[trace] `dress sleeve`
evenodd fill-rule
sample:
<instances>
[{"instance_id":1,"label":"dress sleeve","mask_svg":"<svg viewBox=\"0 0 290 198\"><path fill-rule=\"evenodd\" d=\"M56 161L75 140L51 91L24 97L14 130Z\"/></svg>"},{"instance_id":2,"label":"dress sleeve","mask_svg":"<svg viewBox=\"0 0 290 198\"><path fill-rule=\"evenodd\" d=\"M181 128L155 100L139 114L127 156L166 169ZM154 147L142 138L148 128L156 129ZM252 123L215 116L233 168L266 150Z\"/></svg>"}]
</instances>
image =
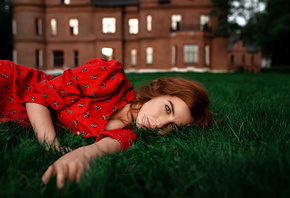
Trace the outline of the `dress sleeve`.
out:
<instances>
[{"instance_id":1,"label":"dress sleeve","mask_svg":"<svg viewBox=\"0 0 290 198\"><path fill-rule=\"evenodd\" d=\"M129 149L132 143L132 142L136 141L137 137L136 133L132 132L134 131L130 129L115 129L117 130L105 131L101 132L97 135L96 142L100 140L104 137L110 137L119 141L121 145L121 150Z\"/></svg>"},{"instance_id":2,"label":"dress sleeve","mask_svg":"<svg viewBox=\"0 0 290 198\"><path fill-rule=\"evenodd\" d=\"M113 94L117 91L119 86L122 86L125 76L122 66L119 62L114 60L108 61L104 59L92 59L85 64L75 69L70 70L65 70L63 74L51 80L45 80L35 85L34 91L27 95L24 102L33 102L38 103L51 108L55 110L60 110L69 106L76 102L79 98L84 97L100 98L101 99L107 97L111 94Z\"/></svg>"}]
</instances>

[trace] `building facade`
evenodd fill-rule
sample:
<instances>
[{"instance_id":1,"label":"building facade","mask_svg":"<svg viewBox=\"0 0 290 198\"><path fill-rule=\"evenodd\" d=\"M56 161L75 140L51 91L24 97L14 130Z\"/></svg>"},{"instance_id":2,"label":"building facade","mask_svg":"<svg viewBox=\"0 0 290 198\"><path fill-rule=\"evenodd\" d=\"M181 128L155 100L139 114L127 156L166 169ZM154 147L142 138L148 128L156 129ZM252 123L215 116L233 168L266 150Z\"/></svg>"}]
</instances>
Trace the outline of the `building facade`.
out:
<instances>
[{"instance_id":1,"label":"building facade","mask_svg":"<svg viewBox=\"0 0 290 198\"><path fill-rule=\"evenodd\" d=\"M202 71L227 71L231 69L228 59L228 38L214 37L212 32L217 26L217 20L208 14L212 9L212 0L82 0L13 0L13 27L14 41L13 60L18 63L43 70L49 70L63 68L72 68L85 63L90 59L98 57L109 59L115 59L121 62L125 69L140 70L162 70L167 71L176 68L190 68Z\"/></svg>"}]
</instances>

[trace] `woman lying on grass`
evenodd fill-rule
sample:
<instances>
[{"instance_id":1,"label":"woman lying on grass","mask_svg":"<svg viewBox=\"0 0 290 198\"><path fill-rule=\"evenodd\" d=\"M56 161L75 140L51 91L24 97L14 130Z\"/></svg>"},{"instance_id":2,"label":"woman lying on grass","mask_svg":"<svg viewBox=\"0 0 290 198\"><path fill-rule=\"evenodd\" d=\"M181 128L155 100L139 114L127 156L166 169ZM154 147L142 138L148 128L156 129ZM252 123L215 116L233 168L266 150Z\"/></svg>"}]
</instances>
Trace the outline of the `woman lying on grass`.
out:
<instances>
[{"instance_id":1,"label":"woman lying on grass","mask_svg":"<svg viewBox=\"0 0 290 198\"><path fill-rule=\"evenodd\" d=\"M24 126L32 125L37 138L41 144L45 145L47 150L52 147L59 151L68 150L60 147L59 143L56 137L55 126L60 125L64 126L76 135L82 134L83 137L96 137L96 142L90 145L81 147L62 156L49 167L42 177L42 181L47 184L51 176L55 174L58 188L62 188L66 178L79 182L84 169L89 167L89 163L97 157L127 149L137 137L132 128L132 122L136 123L137 128L157 129L159 134L165 134L172 130L177 130L181 127L190 124L202 126L208 126L211 121L211 114L209 110L209 100L206 90L200 83L179 78L163 78L152 81L150 85L145 85L136 93L131 86L124 72L120 63L114 60L110 61L102 59L92 59L84 65L72 70L67 70L61 75L55 78L40 71L15 64L10 61L0 61L0 99L1 103L0 110L0 121L15 121Z\"/></svg>"}]
</instances>

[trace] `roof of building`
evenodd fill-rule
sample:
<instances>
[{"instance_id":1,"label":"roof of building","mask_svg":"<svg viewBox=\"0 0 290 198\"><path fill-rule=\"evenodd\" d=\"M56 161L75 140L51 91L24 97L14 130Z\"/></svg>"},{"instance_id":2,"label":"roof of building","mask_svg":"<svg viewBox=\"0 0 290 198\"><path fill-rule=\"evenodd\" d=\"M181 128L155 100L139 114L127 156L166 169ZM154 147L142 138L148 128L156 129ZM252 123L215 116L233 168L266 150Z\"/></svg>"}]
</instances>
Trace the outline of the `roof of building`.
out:
<instances>
[{"instance_id":1,"label":"roof of building","mask_svg":"<svg viewBox=\"0 0 290 198\"><path fill-rule=\"evenodd\" d=\"M230 35L229 39L228 40L228 51L231 51L236 42L240 40L240 36L235 34L234 35ZM247 49L248 52L257 52L259 50L257 45L256 45L253 43L246 43L242 45Z\"/></svg>"},{"instance_id":2,"label":"roof of building","mask_svg":"<svg viewBox=\"0 0 290 198\"><path fill-rule=\"evenodd\" d=\"M99 6L117 6L134 5L139 5L140 0L93 0L90 2L94 5ZM158 0L159 3L170 3L170 0Z\"/></svg>"}]
</instances>

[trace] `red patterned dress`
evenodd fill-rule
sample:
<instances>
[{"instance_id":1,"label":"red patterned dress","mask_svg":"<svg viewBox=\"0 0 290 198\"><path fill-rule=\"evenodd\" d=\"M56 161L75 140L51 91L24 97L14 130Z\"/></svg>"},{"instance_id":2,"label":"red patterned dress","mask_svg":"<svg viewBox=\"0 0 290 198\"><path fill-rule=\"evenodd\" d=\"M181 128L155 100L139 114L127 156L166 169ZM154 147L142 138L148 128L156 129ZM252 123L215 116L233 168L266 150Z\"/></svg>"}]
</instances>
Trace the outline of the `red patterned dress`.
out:
<instances>
[{"instance_id":1,"label":"red patterned dress","mask_svg":"<svg viewBox=\"0 0 290 198\"><path fill-rule=\"evenodd\" d=\"M122 150L129 148L132 142L136 140L136 135L131 129L123 128L107 131L105 131L106 124L112 114L120 109L135 98L133 89L128 80L120 63L114 60L110 61L102 59L92 59L85 64L75 69L67 70L61 75L55 78L40 71L20 65L17 65L10 61L0 61L0 121L16 121L20 124L30 124L24 103L29 102L34 102L46 106L51 110L53 119L61 124L77 135L82 133L84 137L96 137L96 141L106 136L116 139L121 143Z\"/></svg>"}]
</instances>

